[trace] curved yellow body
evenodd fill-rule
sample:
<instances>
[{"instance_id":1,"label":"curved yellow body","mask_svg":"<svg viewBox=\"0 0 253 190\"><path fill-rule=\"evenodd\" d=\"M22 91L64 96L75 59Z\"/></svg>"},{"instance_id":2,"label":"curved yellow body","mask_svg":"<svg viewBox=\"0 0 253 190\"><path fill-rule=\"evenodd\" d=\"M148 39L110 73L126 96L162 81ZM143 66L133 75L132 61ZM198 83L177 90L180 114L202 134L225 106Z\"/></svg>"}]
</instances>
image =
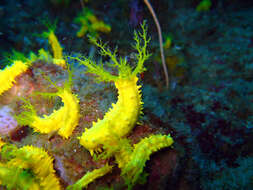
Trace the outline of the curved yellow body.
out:
<instances>
[{"instance_id":1,"label":"curved yellow body","mask_svg":"<svg viewBox=\"0 0 253 190\"><path fill-rule=\"evenodd\" d=\"M11 88L16 81L15 80L16 77L27 70L28 68L28 64L21 61L14 61L13 65L9 67L6 67L4 70L0 70L0 95L4 92Z\"/></svg>"},{"instance_id":2,"label":"curved yellow body","mask_svg":"<svg viewBox=\"0 0 253 190\"><path fill-rule=\"evenodd\" d=\"M54 110L53 113L48 116L45 115L43 118L36 115L34 115L34 120L30 125L34 130L43 133L50 133L50 132L58 130L58 134L64 138L68 138L72 133L74 129L78 124L79 118L80 117L79 112L79 101L77 97L69 91L65 89L59 91L57 95L62 98L62 102L65 104L58 110Z\"/></svg>"},{"instance_id":3,"label":"curved yellow body","mask_svg":"<svg viewBox=\"0 0 253 190\"><path fill-rule=\"evenodd\" d=\"M157 151L162 148L170 146L173 142L173 139L168 135L153 135L140 141L140 142L132 147L129 141L125 138L131 131L137 122L139 117L142 113L142 106L140 86L137 85L138 79L136 75L146 70L143 65L144 61L150 56L146 50L147 44L150 40L146 38L146 27L142 24L143 34L139 33L135 33L135 48L138 52L136 57L138 61L134 70L131 65L127 65L127 59L117 59L116 54L116 50L112 52L102 44L100 44L94 37L89 40L100 48L101 55L111 57L111 62L115 65L110 64L107 66L116 67L118 70L118 75L112 74L104 69L103 65L98 65L93 61L86 58L83 60L78 59L81 63L87 67L87 72L95 74L98 80L107 82L109 81L113 81L118 91L118 99L116 104L112 104L112 108L106 113L103 119L93 123L93 126L89 129L85 129L85 131L80 138L80 144L90 151L91 155L93 155L94 151L100 151L102 147L105 151L97 157L99 158L108 158L114 155L118 165L122 170L122 175L126 180L129 190L137 182L142 172L146 162L152 153ZM111 170L111 166L107 166L106 169L102 168L89 173L84 176L73 185L69 186L68 190L73 189L80 189L87 186L91 182ZM141 43L139 36L143 38L143 43Z\"/></svg>"},{"instance_id":4,"label":"curved yellow body","mask_svg":"<svg viewBox=\"0 0 253 190\"><path fill-rule=\"evenodd\" d=\"M67 187L67 190L80 190L86 187L92 182L96 179L100 177L105 175L106 174L111 171L113 166L107 165L107 164L101 168L93 170L93 171L87 173L80 179L74 184Z\"/></svg>"},{"instance_id":5,"label":"curved yellow body","mask_svg":"<svg viewBox=\"0 0 253 190\"><path fill-rule=\"evenodd\" d=\"M116 104L112 104L112 108L106 113L103 120L99 120L93 124L92 128L86 130L82 135L80 139L80 144L82 145L92 153L103 145L117 145L117 139L125 136L130 133L130 132L136 123L139 117L142 112L142 106L141 95L139 90L140 86L137 85L138 78L135 76L131 78L122 79L118 79L115 83L116 87L118 90L118 100Z\"/></svg>"},{"instance_id":6,"label":"curved yellow body","mask_svg":"<svg viewBox=\"0 0 253 190\"><path fill-rule=\"evenodd\" d=\"M136 183L143 170L145 166L146 161L149 160L151 154L163 148L168 147L172 145L174 141L170 135L164 135L158 134L156 135L152 135L143 139L138 143L134 144L134 148L132 153L128 156L129 159L126 163L125 160L117 159L120 156L115 156L117 160L119 166L122 170L121 174L125 179L128 186L131 186Z\"/></svg>"},{"instance_id":7,"label":"curved yellow body","mask_svg":"<svg viewBox=\"0 0 253 190\"><path fill-rule=\"evenodd\" d=\"M35 147L31 146L25 146L21 148L18 151L17 157L9 161L8 164L10 166L15 166L20 167L24 169L30 169L35 175L35 179L36 177L39 181L39 182L41 189L46 190L52 190L52 189L56 190L60 190L60 184L58 179L55 175L55 172L53 166L53 160L47 153L47 152L40 148Z\"/></svg>"},{"instance_id":8,"label":"curved yellow body","mask_svg":"<svg viewBox=\"0 0 253 190\"><path fill-rule=\"evenodd\" d=\"M93 123L93 125L90 129L86 129L80 138L80 144L90 151L91 155L95 151L99 151L102 147L118 145L119 139L120 139L128 135L136 124L139 117L142 112L142 106L140 86L137 85L138 78L137 75L145 70L143 63L150 56L146 49L148 41L146 34L146 29L143 23L142 27L143 33L134 33L135 46L134 46L138 53L136 57L137 61L135 69L127 64L127 59L117 58L117 51L112 52L104 45L94 38L90 38L90 41L100 48L101 55L110 57L112 64L108 64L109 67L117 68L118 74L114 75L104 69L102 65L98 65L90 59L86 58L83 60L78 59L81 63L87 67L87 72L95 74L98 80L108 82L113 80L118 91L118 100L116 104L112 104L112 108L106 113L103 119ZM141 43L141 37L143 40Z\"/></svg>"},{"instance_id":9,"label":"curved yellow body","mask_svg":"<svg viewBox=\"0 0 253 190\"><path fill-rule=\"evenodd\" d=\"M64 104L62 107L57 110L54 110L52 114L48 115L49 116L45 115L42 117L38 116L35 111L31 111L29 110L22 113L18 116L17 117L18 122L23 125L28 125L34 129L34 131L42 133L49 133L58 130L58 134L64 138L68 138L72 133L75 128L78 124L80 115L79 112L79 101L76 95L71 93L70 89L67 89L63 88L58 91L56 95L59 96ZM34 110L32 106L33 105L25 105L25 107L30 108L28 109Z\"/></svg>"},{"instance_id":10,"label":"curved yellow body","mask_svg":"<svg viewBox=\"0 0 253 190\"><path fill-rule=\"evenodd\" d=\"M49 156L47 152L41 148L30 146L25 146L19 149L12 145L6 145L6 149L1 152L2 155L7 156L7 163L0 163L0 184L6 185L8 189L19 189L40 190L60 190L61 188L59 180L55 175L55 171L53 167L53 157Z\"/></svg>"},{"instance_id":11,"label":"curved yellow body","mask_svg":"<svg viewBox=\"0 0 253 190\"><path fill-rule=\"evenodd\" d=\"M48 38L49 44L51 45L53 52L53 54L54 58L59 59L61 59L63 57L62 54L62 48L56 36L53 31L49 31Z\"/></svg>"},{"instance_id":12,"label":"curved yellow body","mask_svg":"<svg viewBox=\"0 0 253 190\"><path fill-rule=\"evenodd\" d=\"M54 29L49 29L49 31L48 32L44 32L43 35L48 38L48 40L53 52L53 63L60 66L64 68L66 67L66 62L63 57L62 49L63 49L60 44L57 37L54 32Z\"/></svg>"}]
</instances>

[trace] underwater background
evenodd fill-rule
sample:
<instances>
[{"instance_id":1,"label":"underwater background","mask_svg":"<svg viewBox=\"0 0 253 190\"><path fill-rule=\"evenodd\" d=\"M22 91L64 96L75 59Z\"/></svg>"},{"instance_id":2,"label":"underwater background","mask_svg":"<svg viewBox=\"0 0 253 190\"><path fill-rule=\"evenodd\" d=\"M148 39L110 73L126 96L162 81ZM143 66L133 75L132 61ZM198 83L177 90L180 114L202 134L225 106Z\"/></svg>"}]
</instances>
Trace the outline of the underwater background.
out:
<instances>
[{"instance_id":1,"label":"underwater background","mask_svg":"<svg viewBox=\"0 0 253 190\"><path fill-rule=\"evenodd\" d=\"M212 190L253 190L253 40L253 1L223 0L111 0L103 1L77 0L0 0L0 9L0 147L0 189L53 189L48 184L55 182L60 189L107 189ZM100 150L92 156L92 151L80 144L79 137L88 129L92 128L93 123L104 118L108 110L115 109L112 103L117 103L119 87L112 81L98 80L93 76L102 73L91 72L87 65L79 63L85 60L94 60L102 69L102 62L113 77L119 74L117 70L120 66L113 66L108 52L114 53L115 47L120 60L133 68L139 64L143 56L145 70L141 70L137 75L142 99L136 107L141 113L130 132L119 138L117 148L112 150L105 145L102 151L110 153L99 159ZM43 132L30 126L31 122L23 117L30 117L34 110L40 118L46 118L68 104L63 95L56 94L66 87L70 93L79 100L69 103L68 114L59 118L59 123L63 117L76 119L76 125L66 139L55 130ZM160 134L173 139L173 144L162 145L157 140L147 142L137 158L135 172L124 174L117 157L123 147L133 146L133 152L141 140ZM142 31L142 26L146 27L147 37L151 39L144 48L143 42L138 50L135 31ZM108 165L115 166L106 174L96 174L94 178L84 179L85 183L78 181L86 174ZM27 62L28 68L14 76L14 71L4 74L18 61ZM40 167L50 167L44 177L35 177L44 173L35 169ZM136 181L129 182L129 176L136 175L137 170L142 172ZM163 44L159 43L157 24L161 27ZM93 43L101 39L102 49L109 47L110 51L103 52L99 46ZM126 113L119 114L128 115L133 106L126 103ZM13 75L11 86L3 89ZM138 159L146 160L143 166L138 165ZM152 150L152 155L145 157L148 149ZM112 123L123 124L115 117ZM76 102L79 111L72 110ZM27 144L41 149L29 149ZM139 37L144 40L143 33L138 32ZM156 13L158 24L153 18ZM98 53L108 55L102 58ZM164 61L161 57L161 48L163 52ZM148 3L154 8L152 13ZM97 135L105 132L97 130ZM144 49L148 51L146 59ZM70 186L76 183L83 185Z\"/></svg>"}]
</instances>

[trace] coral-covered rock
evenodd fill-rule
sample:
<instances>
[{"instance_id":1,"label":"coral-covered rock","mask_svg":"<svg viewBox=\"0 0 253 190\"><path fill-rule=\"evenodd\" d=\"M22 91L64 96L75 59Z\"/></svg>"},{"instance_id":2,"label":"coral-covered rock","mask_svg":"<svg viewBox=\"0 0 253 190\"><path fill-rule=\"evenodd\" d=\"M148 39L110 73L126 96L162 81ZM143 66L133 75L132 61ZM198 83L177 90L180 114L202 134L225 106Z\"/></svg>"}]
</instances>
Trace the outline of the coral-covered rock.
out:
<instances>
[{"instance_id":1,"label":"coral-covered rock","mask_svg":"<svg viewBox=\"0 0 253 190\"><path fill-rule=\"evenodd\" d=\"M6 106L4 106L0 108L0 134L4 136L8 135L11 131L15 129L18 125L17 121L15 119L12 114L13 112L13 111L10 107Z\"/></svg>"}]
</instances>

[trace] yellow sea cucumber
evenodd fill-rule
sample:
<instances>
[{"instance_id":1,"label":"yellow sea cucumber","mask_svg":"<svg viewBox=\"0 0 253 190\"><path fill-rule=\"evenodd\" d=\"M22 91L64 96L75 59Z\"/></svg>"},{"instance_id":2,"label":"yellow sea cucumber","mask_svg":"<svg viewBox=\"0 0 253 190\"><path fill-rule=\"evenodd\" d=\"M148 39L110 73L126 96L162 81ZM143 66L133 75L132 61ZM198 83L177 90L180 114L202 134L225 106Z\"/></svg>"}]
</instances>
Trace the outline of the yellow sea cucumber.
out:
<instances>
[{"instance_id":1,"label":"yellow sea cucumber","mask_svg":"<svg viewBox=\"0 0 253 190\"><path fill-rule=\"evenodd\" d=\"M47 154L47 152L41 148L30 146L25 146L19 149L13 145L7 144L2 148L1 153L2 157L7 160L7 163L0 163L0 181L5 185L11 189L15 189L44 190L53 190L51 189L60 190L61 188L60 183L58 178L56 177L54 168L53 167L53 158Z\"/></svg>"},{"instance_id":2,"label":"yellow sea cucumber","mask_svg":"<svg viewBox=\"0 0 253 190\"><path fill-rule=\"evenodd\" d=\"M114 155L115 160L121 170L121 175L124 179L130 190L137 182L142 174L143 174L143 170L145 166L146 161L149 160L151 154L161 149L171 146L174 142L171 136L169 135L155 134L140 140L137 144L131 145L130 140L126 138L118 139L118 144L115 146L105 145L103 148L107 151L105 151L98 156L98 159L107 159Z\"/></svg>"},{"instance_id":3,"label":"yellow sea cucumber","mask_svg":"<svg viewBox=\"0 0 253 190\"><path fill-rule=\"evenodd\" d=\"M49 26L49 31L47 32L43 32L42 36L43 35L46 38L48 38L48 40L53 52L53 63L60 66L64 68L66 67L66 62L63 58L62 48L54 31L56 27L54 24L53 26Z\"/></svg>"},{"instance_id":4,"label":"yellow sea cucumber","mask_svg":"<svg viewBox=\"0 0 253 190\"><path fill-rule=\"evenodd\" d=\"M0 95L4 92L11 88L16 81L15 80L16 77L27 70L29 66L30 65L26 62L21 61L19 60L15 60L11 66L7 66L5 69L1 70L0 71Z\"/></svg>"},{"instance_id":5,"label":"yellow sea cucumber","mask_svg":"<svg viewBox=\"0 0 253 190\"><path fill-rule=\"evenodd\" d=\"M124 177L126 182L130 187L136 183L143 171L143 169L147 160L149 160L151 154L158 151L160 149L171 146L173 144L173 140L171 136L169 135L163 135L159 134L157 135L152 135L149 137L143 139L138 143L134 145L134 148L132 153L130 154L129 159L127 163L121 163L120 160L117 160L118 163L121 167L122 171L121 175ZM116 156L116 160L117 159L117 154Z\"/></svg>"},{"instance_id":6,"label":"yellow sea cucumber","mask_svg":"<svg viewBox=\"0 0 253 190\"><path fill-rule=\"evenodd\" d=\"M100 48L101 55L110 57L111 61L107 66L117 67L118 71L118 75L113 75L104 69L102 65L98 65L90 59L86 58L82 59L74 58L78 60L88 68L87 72L89 72L96 75L98 80L105 81L113 81L118 91L118 100L116 104L112 104L112 108L106 113L103 119L93 123L93 126L85 131L80 138L80 144L90 151L91 154L97 159L106 159L114 156L119 168L121 168L122 172L121 174L124 178L130 190L139 180L145 166L146 161L148 160L151 154L161 149L169 146L173 143L173 139L168 135L151 135L150 137L142 139L140 142L132 146L130 142L126 137L135 125L142 111L142 106L140 86L137 85L138 79L136 74L143 72L145 69L143 65L144 61L150 56L146 50L147 44L149 41L146 36L145 22L142 26L143 33L134 33L135 45L134 46L138 53L136 56L137 60L137 65L134 69L128 65L126 59L121 58L118 60L116 56L116 51L112 52L94 38L90 38L91 41ZM108 172L101 172L99 169L87 174L71 187L75 187L77 189L81 189L81 184L88 184L96 178L103 175ZM104 151L102 153L93 155L95 151L100 152L102 147ZM90 173L92 178L88 178ZM140 36L143 40L141 43ZM104 171L104 167L100 170Z\"/></svg>"},{"instance_id":7,"label":"yellow sea cucumber","mask_svg":"<svg viewBox=\"0 0 253 190\"><path fill-rule=\"evenodd\" d=\"M25 110L20 115L16 116L18 123L22 125L28 125L34 129L34 131L42 133L49 133L53 131L57 131L58 129L58 134L64 138L68 138L72 133L75 128L78 124L80 115L79 110L79 100L76 95L71 92L71 78L72 76L70 71L69 74L69 83L66 82L64 87L62 88L55 86L59 91L55 93L41 93L42 95L55 96L59 96L61 99L64 105L57 110L54 110L52 114L41 117L37 115L36 111L29 101L25 100L24 108Z\"/></svg>"},{"instance_id":8,"label":"yellow sea cucumber","mask_svg":"<svg viewBox=\"0 0 253 190\"><path fill-rule=\"evenodd\" d=\"M87 173L80 179L74 184L67 187L67 190L81 190L86 187L97 178L101 177L102 176L103 176L108 173L112 170L112 166L111 166L107 164L101 168L93 170L93 171Z\"/></svg>"},{"instance_id":9,"label":"yellow sea cucumber","mask_svg":"<svg viewBox=\"0 0 253 190\"><path fill-rule=\"evenodd\" d=\"M104 70L103 66L96 65L93 61L87 58L83 60L78 59L83 65L87 66L89 72L95 74L99 80L104 81L113 81L115 85L118 90L118 100L116 104L112 104L112 108L106 113L103 119L93 123L92 128L86 129L80 138L80 143L93 154L94 150L98 150L104 145L109 144L112 146L117 144L117 139L128 135L136 123L139 117L142 112L142 105L140 88L137 84L138 79L136 74L143 72L145 69L143 65L144 61L150 56L147 51L147 43L150 41L147 38L145 25L143 23L142 27L143 33L135 33L135 48L138 53L136 56L137 61L137 65L134 70L128 65L126 59L121 58L118 60L116 56L116 51L112 52L94 38L90 38L91 42L92 42L99 47L101 51L101 55L105 56L109 56L114 64L113 67L118 67L118 76L112 74L105 70Z\"/></svg>"},{"instance_id":10,"label":"yellow sea cucumber","mask_svg":"<svg viewBox=\"0 0 253 190\"><path fill-rule=\"evenodd\" d=\"M134 77L127 79L120 79L115 82L119 94L117 104L112 104L112 108L106 113L103 119L93 123L93 127L85 131L82 135L80 139L80 144L91 151L96 149L100 145L108 144L115 145L114 137L123 137L127 135L132 129L136 123L141 113L142 105L141 99L141 95L139 91L140 86L137 85L138 77Z\"/></svg>"}]
</instances>

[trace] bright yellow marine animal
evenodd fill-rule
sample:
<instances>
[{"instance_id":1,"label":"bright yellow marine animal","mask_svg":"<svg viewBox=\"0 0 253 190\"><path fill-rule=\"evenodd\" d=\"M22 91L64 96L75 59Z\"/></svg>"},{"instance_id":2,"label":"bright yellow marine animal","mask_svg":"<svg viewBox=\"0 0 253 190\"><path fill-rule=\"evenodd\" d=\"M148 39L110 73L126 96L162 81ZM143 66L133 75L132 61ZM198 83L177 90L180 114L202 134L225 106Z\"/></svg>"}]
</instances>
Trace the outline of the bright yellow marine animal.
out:
<instances>
[{"instance_id":1,"label":"bright yellow marine animal","mask_svg":"<svg viewBox=\"0 0 253 190\"><path fill-rule=\"evenodd\" d=\"M7 189L26 190L58 190L62 189L60 185L59 179L56 177L54 168L53 167L53 157L49 156L47 152L41 148L30 146L25 146L21 148L17 148L16 146L9 144L0 145L2 146L0 151L2 159L8 161L0 164L0 184L7 187Z\"/></svg>"},{"instance_id":2,"label":"bright yellow marine animal","mask_svg":"<svg viewBox=\"0 0 253 190\"><path fill-rule=\"evenodd\" d=\"M136 57L137 63L134 69L128 64L126 59L121 58L117 58L116 53L116 49L113 53L110 50L93 38L90 38L91 42L100 48L101 54L103 56L108 56L111 60L112 63L108 63L108 65L118 69L118 76L114 75L104 69L102 65L98 65L90 59L86 58L83 60L78 59L83 65L87 66L88 70L87 72L95 74L100 81L113 81L115 85L118 90L118 100L116 104L112 104L112 108L106 113L103 119L93 123L93 125L90 129L86 129L80 138L80 144L90 151L91 155L95 151L100 150L101 147L108 144L112 146L117 145L117 139L125 136L129 134L136 123L138 119L142 112L142 105L140 88L141 86L136 84L138 81L137 74L141 73L146 70L143 65L145 61L150 55L147 51L147 45L150 39L147 38L147 35L145 26L143 23L142 27L143 33L134 33L135 46L134 47L137 51Z\"/></svg>"},{"instance_id":3,"label":"bright yellow marine animal","mask_svg":"<svg viewBox=\"0 0 253 190\"><path fill-rule=\"evenodd\" d=\"M101 55L110 57L111 61L107 66L116 67L118 71L118 75L113 75L104 69L102 65L96 65L92 60L85 58L83 60L77 59L87 67L87 71L96 75L98 80L107 82L112 80L118 90L118 100L116 104L112 104L112 108L106 113L103 119L93 123L93 126L89 129L85 129L85 131L80 138L80 144L84 146L93 155L95 151L99 151L102 147L104 151L99 154L95 154L94 157L98 159L106 159L111 157L115 157L115 161L121 170L121 175L130 189L137 183L143 173L146 161L149 160L151 154L163 148L171 146L173 143L173 139L168 135L152 135L149 137L143 139L138 143L132 146L130 142L126 137L135 125L142 112L142 106L140 86L136 84L138 81L137 74L145 70L143 63L150 55L147 51L147 45L149 41L147 37L145 23L142 26L142 32L134 33L135 45L134 46L138 53L136 55L136 67L132 68L127 62L126 59L118 58L116 56L116 51L112 52L107 48L92 37L91 41L100 48ZM111 171L113 165L107 165L107 164L100 169L96 169L86 174L74 184L68 187L67 190L80 190L85 187L97 178L102 176Z\"/></svg>"},{"instance_id":4,"label":"bright yellow marine animal","mask_svg":"<svg viewBox=\"0 0 253 190\"><path fill-rule=\"evenodd\" d=\"M45 115L42 117L38 116L36 111L29 101L25 100L24 108L25 110L20 115L16 116L18 123L22 125L28 125L34 129L34 131L42 133L47 134L54 131L57 131L59 135L65 138L69 138L75 128L78 124L80 115L79 110L79 100L76 95L72 93L71 89L72 79L72 75L70 70L69 73L69 81L65 83L64 87L59 87L54 84L54 85L59 91L55 93L41 93L41 95L52 96L59 96L61 99L64 105L59 108L58 110L54 110L50 115Z\"/></svg>"},{"instance_id":5,"label":"bright yellow marine animal","mask_svg":"<svg viewBox=\"0 0 253 190\"><path fill-rule=\"evenodd\" d=\"M55 34L56 24L51 26L48 23L49 30L48 28L48 32L43 32L42 36L49 39L48 40L48 41L51 47L53 54L53 63L60 66L64 68L66 67L66 62L63 57L62 47L58 40L57 36Z\"/></svg>"},{"instance_id":6,"label":"bright yellow marine animal","mask_svg":"<svg viewBox=\"0 0 253 190\"><path fill-rule=\"evenodd\" d=\"M87 173L80 179L75 183L73 185L69 185L67 188L67 190L81 190L86 187L96 179L103 176L109 172L111 171L113 166L110 166L107 164L101 168L93 170L93 171Z\"/></svg>"},{"instance_id":7,"label":"bright yellow marine animal","mask_svg":"<svg viewBox=\"0 0 253 190\"><path fill-rule=\"evenodd\" d=\"M0 95L12 87L15 82L15 78L27 70L29 66L29 64L28 62L24 62L20 60L14 60L12 65L11 66L7 66L5 69L1 70L0 71Z\"/></svg>"}]
</instances>

